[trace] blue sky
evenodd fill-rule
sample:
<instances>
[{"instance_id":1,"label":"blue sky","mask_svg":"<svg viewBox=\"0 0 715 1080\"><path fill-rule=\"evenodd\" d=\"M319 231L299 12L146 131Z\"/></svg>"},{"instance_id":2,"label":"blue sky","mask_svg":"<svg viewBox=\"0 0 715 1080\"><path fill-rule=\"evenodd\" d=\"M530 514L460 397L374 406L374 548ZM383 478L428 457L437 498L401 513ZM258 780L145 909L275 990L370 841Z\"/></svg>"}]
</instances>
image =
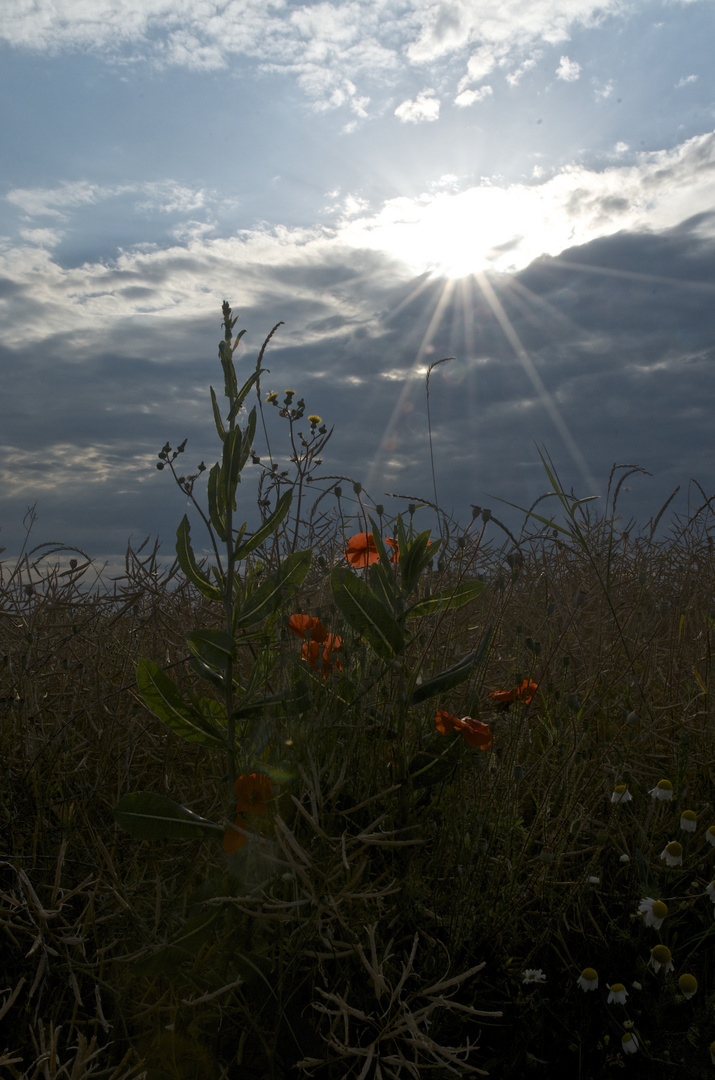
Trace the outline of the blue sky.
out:
<instances>
[{"instance_id":1,"label":"blue sky","mask_svg":"<svg viewBox=\"0 0 715 1080\"><path fill-rule=\"evenodd\" d=\"M62 541L114 562L132 540L159 535L168 555L184 507L180 494L154 464L161 445L188 438L186 465L216 459L208 386L221 384L216 352L223 298L240 314L249 366L270 326L284 319L267 358L263 391L294 388L335 430L323 471L361 480L374 500L399 509L390 492L431 497L424 373L434 359L455 356L431 375L430 399L439 502L466 524L474 504L499 508L497 497L526 506L548 487L535 444L544 445L578 495L603 494L613 463L637 463L653 474L628 483L620 510L645 522L679 483L678 512L703 501L691 477L710 495L715 471L715 92L711 56L715 31L713 2L638 2L575 0L360 0L308 3L283 0L5 0L0 9L0 360L0 544L16 555L28 506L37 505L31 542Z\"/></svg>"}]
</instances>

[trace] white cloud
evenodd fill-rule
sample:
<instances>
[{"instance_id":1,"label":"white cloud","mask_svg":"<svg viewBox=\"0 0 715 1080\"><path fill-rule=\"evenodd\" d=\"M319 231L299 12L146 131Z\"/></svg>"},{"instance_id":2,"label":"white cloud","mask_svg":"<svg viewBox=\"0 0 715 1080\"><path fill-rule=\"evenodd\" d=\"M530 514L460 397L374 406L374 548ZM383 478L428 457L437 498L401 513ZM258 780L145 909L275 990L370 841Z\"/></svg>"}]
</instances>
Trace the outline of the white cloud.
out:
<instances>
[{"instance_id":1,"label":"white cloud","mask_svg":"<svg viewBox=\"0 0 715 1080\"><path fill-rule=\"evenodd\" d=\"M612 95L614 88L613 80L609 80L601 87L596 87L594 94L596 100L598 101L607 99Z\"/></svg>"},{"instance_id":2,"label":"white cloud","mask_svg":"<svg viewBox=\"0 0 715 1080\"><path fill-rule=\"evenodd\" d=\"M698 77L697 75L692 74L682 78L675 84L675 88L678 89L693 83L697 81Z\"/></svg>"},{"instance_id":3,"label":"white cloud","mask_svg":"<svg viewBox=\"0 0 715 1080\"><path fill-rule=\"evenodd\" d=\"M559 66L556 72L557 78L567 82L572 82L579 79L581 70L581 65L577 62L571 60L566 56L561 56Z\"/></svg>"},{"instance_id":4,"label":"white cloud","mask_svg":"<svg viewBox=\"0 0 715 1080\"><path fill-rule=\"evenodd\" d=\"M434 89L425 89L418 94L415 100L408 99L402 102L394 111L395 115L404 123L408 122L415 123L436 121L439 117L440 107L440 102L434 95Z\"/></svg>"},{"instance_id":5,"label":"white cloud","mask_svg":"<svg viewBox=\"0 0 715 1080\"><path fill-rule=\"evenodd\" d=\"M542 254L556 255L568 247L622 231L660 231L715 207L715 133L690 139L672 150L635 154L631 164L615 164L599 171L572 164L546 179L536 173L528 183L502 185L496 180L456 192L451 181L416 198L391 199L372 212L358 197L335 207L334 227L253 229L231 236L205 235L205 229L189 218L175 234L182 238L168 245L138 245L74 266L60 265L51 252L54 230L35 230L0 248L0 276L16 287L0 303L4 345L13 348L55 333L96 340L139 318L190 319L207 311L207 282L214 299L240 292L244 307L260 306L270 296L272 308L286 309L295 304L296 274L300 279L300 304L314 305L329 317L364 320L370 317L345 288L325 289L325 269L350 265L394 282L431 268L456 274L487 268L506 271L523 268ZM37 202L43 206L63 206L73 228L82 223L82 204L68 210L67 185L40 191ZM300 331L300 341L318 340L321 330ZM27 323L27 301L30 296L37 318ZM704 217L700 230L715 230L712 221ZM374 264L369 261L371 250L381 254ZM31 204L31 192L25 192L24 206ZM167 180L166 191L177 185Z\"/></svg>"},{"instance_id":6,"label":"white cloud","mask_svg":"<svg viewBox=\"0 0 715 1080\"><path fill-rule=\"evenodd\" d=\"M484 100L493 94L492 87L487 84L476 90L466 90L459 94L454 100L454 104L460 107L467 107Z\"/></svg>"},{"instance_id":7,"label":"white cloud","mask_svg":"<svg viewBox=\"0 0 715 1080\"><path fill-rule=\"evenodd\" d=\"M359 119L365 114L370 97L367 84L394 85L397 78L428 65L445 75L445 58L449 58L458 94L487 76L497 63L518 63L541 42L554 43L568 40L573 27L591 25L623 8L623 0L424 0L319 0L315 3L297 3L292 0L90 0L5 0L0 5L0 39L15 48L49 52L84 50L120 63L149 63L206 70L231 66L239 55L255 62L263 71L284 73L295 80L317 109L346 108ZM515 82L531 64L528 60L509 78ZM464 70L463 50L472 50Z\"/></svg>"}]
</instances>

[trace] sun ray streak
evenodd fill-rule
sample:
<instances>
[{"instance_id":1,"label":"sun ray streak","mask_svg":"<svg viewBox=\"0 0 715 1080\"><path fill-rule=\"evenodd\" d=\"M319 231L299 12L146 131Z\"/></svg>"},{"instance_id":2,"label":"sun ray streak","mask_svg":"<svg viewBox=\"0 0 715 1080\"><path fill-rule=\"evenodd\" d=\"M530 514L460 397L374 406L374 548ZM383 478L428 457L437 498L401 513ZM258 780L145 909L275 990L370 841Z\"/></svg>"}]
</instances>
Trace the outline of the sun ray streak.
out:
<instances>
[{"instance_id":1,"label":"sun ray streak","mask_svg":"<svg viewBox=\"0 0 715 1080\"><path fill-rule=\"evenodd\" d=\"M593 491L597 486L586 461L551 395L537 371L533 362L507 315L491 283L483 271L475 275L484 296L523 369L526 373L579 471L585 484Z\"/></svg>"},{"instance_id":2,"label":"sun ray streak","mask_svg":"<svg viewBox=\"0 0 715 1080\"><path fill-rule=\"evenodd\" d=\"M396 426L398 416L402 412L405 401L413 391L414 381L410 376L418 372L424 361L424 356L441 321L444 310L448 303L454 287L454 280L447 279L436 301L434 310L423 336L409 375L405 379L396 403L369 468L366 483L368 490L373 485L379 473L380 464L387 450L387 442Z\"/></svg>"}]
</instances>

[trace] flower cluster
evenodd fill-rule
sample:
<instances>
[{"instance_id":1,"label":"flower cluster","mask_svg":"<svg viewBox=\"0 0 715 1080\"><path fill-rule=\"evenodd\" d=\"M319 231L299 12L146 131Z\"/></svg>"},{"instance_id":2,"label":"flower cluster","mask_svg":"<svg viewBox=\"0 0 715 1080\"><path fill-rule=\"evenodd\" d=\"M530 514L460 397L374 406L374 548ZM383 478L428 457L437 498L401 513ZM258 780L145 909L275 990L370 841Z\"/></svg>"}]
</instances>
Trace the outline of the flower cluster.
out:
<instances>
[{"instance_id":1,"label":"flower cluster","mask_svg":"<svg viewBox=\"0 0 715 1080\"><path fill-rule=\"evenodd\" d=\"M334 670L342 672L342 666L338 657L333 655L342 647L342 638L337 635L330 633L317 617L296 613L291 616L289 622L289 629L297 636L305 639L301 652L302 658L308 662L313 669L321 673L324 678Z\"/></svg>"}]
</instances>

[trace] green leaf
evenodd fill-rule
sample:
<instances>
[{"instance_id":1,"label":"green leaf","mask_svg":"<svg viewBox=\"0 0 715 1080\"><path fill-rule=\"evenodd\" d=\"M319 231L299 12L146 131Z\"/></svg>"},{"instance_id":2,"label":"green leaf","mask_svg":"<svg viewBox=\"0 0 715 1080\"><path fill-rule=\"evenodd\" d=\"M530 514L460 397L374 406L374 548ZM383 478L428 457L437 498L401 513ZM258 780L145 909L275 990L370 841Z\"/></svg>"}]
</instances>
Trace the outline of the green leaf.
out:
<instances>
[{"instance_id":1,"label":"green leaf","mask_svg":"<svg viewBox=\"0 0 715 1080\"><path fill-rule=\"evenodd\" d=\"M404 590L408 594L416 587L421 573L430 563L437 553L441 544L441 539L430 544L430 531L426 530L407 544L406 554L403 556L400 552L400 569Z\"/></svg>"},{"instance_id":2,"label":"green leaf","mask_svg":"<svg viewBox=\"0 0 715 1080\"><path fill-rule=\"evenodd\" d=\"M414 705L439 694L443 694L464 682L469 676L477 656L476 651L469 654L456 664L431 677L415 688L411 696L410 704Z\"/></svg>"},{"instance_id":3,"label":"green leaf","mask_svg":"<svg viewBox=\"0 0 715 1080\"><path fill-rule=\"evenodd\" d=\"M225 750L225 740L206 717L193 705L186 701L176 685L157 664L152 661L142 658L137 663L137 682L140 693L147 706L154 715L187 741L209 746L218 746Z\"/></svg>"},{"instance_id":4,"label":"green leaf","mask_svg":"<svg viewBox=\"0 0 715 1080\"><path fill-rule=\"evenodd\" d=\"M404 603L396 585L391 569L387 569L382 563L375 563L368 569L370 585L374 593L382 603L387 611L394 615L399 615L404 607Z\"/></svg>"},{"instance_id":5,"label":"green leaf","mask_svg":"<svg viewBox=\"0 0 715 1080\"><path fill-rule=\"evenodd\" d=\"M217 672L225 675L229 661L235 660L236 648L234 638L224 630L214 629L206 629L186 633L186 640L191 651L196 658L208 667Z\"/></svg>"},{"instance_id":6,"label":"green leaf","mask_svg":"<svg viewBox=\"0 0 715 1080\"><path fill-rule=\"evenodd\" d=\"M389 614L379 597L372 592L366 584L346 567L335 567L331 576L331 584L334 600L348 624L365 638L375 653L383 659L390 660L403 651L405 643L403 634L399 625Z\"/></svg>"},{"instance_id":7,"label":"green leaf","mask_svg":"<svg viewBox=\"0 0 715 1080\"><path fill-rule=\"evenodd\" d=\"M453 588L443 590L423 600L419 601L406 611L406 617L413 618L436 614L440 611L448 610L462 606L479 596L486 586L484 582L474 580L464 582Z\"/></svg>"},{"instance_id":8,"label":"green leaf","mask_svg":"<svg viewBox=\"0 0 715 1080\"><path fill-rule=\"evenodd\" d=\"M239 391L230 416L229 421L237 416L240 409L245 399L253 386L258 380L260 376L266 369L256 369L246 381L240 391Z\"/></svg>"},{"instance_id":9,"label":"green leaf","mask_svg":"<svg viewBox=\"0 0 715 1080\"><path fill-rule=\"evenodd\" d=\"M240 482L240 474L244 467L252 447L256 428L256 410L254 405L251 411L248 418L247 426L242 439L238 464L238 476L237 478Z\"/></svg>"},{"instance_id":10,"label":"green leaf","mask_svg":"<svg viewBox=\"0 0 715 1080\"><path fill-rule=\"evenodd\" d=\"M245 558L248 554L262 545L266 539L272 535L286 516L290 507L293 494L292 490L288 490L279 499L274 510L262 525L246 542L236 549L235 560L240 561Z\"/></svg>"},{"instance_id":11,"label":"green leaf","mask_svg":"<svg viewBox=\"0 0 715 1080\"><path fill-rule=\"evenodd\" d=\"M203 595L212 600L222 603L223 599L222 595L216 587L212 585L209 578L198 568L190 540L190 527L188 519L185 514L177 530L177 536L176 553L179 564L184 574L199 590Z\"/></svg>"},{"instance_id":12,"label":"green leaf","mask_svg":"<svg viewBox=\"0 0 715 1080\"><path fill-rule=\"evenodd\" d=\"M217 461L210 471L208 480L207 491L209 514L212 526L221 541L226 542L226 514L225 495L221 472L221 467Z\"/></svg>"},{"instance_id":13,"label":"green leaf","mask_svg":"<svg viewBox=\"0 0 715 1080\"><path fill-rule=\"evenodd\" d=\"M235 368L232 357L232 350L226 341L220 341L218 346L219 350L219 356L224 374L225 386L224 394L230 401L235 399L237 384Z\"/></svg>"},{"instance_id":14,"label":"green leaf","mask_svg":"<svg viewBox=\"0 0 715 1080\"><path fill-rule=\"evenodd\" d=\"M222 442L225 441L226 433L215 393L213 387L210 387L210 391L216 429L219 436Z\"/></svg>"},{"instance_id":15,"label":"green leaf","mask_svg":"<svg viewBox=\"0 0 715 1080\"><path fill-rule=\"evenodd\" d=\"M247 597L236 613L234 621L235 629L240 629L258 622L276 610L301 584L307 574L312 557L312 549L293 553L283 560L275 573L270 575Z\"/></svg>"},{"instance_id":16,"label":"green leaf","mask_svg":"<svg viewBox=\"0 0 715 1080\"><path fill-rule=\"evenodd\" d=\"M152 792L140 791L123 796L113 810L117 823L134 838L142 840L175 839L191 839L208 837L212 835L222 836L225 830L220 826L196 814L165 796Z\"/></svg>"}]
</instances>

